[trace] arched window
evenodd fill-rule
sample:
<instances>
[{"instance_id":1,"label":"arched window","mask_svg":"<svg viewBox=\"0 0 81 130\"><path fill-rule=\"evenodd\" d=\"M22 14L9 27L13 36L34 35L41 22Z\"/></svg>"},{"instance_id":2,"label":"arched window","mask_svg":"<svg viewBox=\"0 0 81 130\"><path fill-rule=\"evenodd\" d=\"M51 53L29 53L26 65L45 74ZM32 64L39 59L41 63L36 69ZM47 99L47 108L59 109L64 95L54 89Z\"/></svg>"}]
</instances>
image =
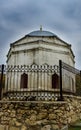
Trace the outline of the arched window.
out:
<instances>
[{"instance_id":1,"label":"arched window","mask_svg":"<svg viewBox=\"0 0 81 130\"><path fill-rule=\"evenodd\" d=\"M21 88L27 88L28 86L28 74L23 73L21 76L21 85L20 83Z\"/></svg>"},{"instance_id":2,"label":"arched window","mask_svg":"<svg viewBox=\"0 0 81 130\"><path fill-rule=\"evenodd\" d=\"M59 88L59 77L56 73L52 75L52 88L56 89Z\"/></svg>"}]
</instances>

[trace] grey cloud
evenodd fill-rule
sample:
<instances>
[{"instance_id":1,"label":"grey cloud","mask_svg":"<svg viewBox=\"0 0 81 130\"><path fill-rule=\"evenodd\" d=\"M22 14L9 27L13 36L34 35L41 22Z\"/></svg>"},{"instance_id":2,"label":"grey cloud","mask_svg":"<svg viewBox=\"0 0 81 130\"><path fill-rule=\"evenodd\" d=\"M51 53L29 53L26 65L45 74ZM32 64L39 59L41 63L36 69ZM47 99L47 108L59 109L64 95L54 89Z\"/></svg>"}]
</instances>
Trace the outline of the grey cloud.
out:
<instances>
[{"instance_id":1,"label":"grey cloud","mask_svg":"<svg viewBox=\"0 0 81 130\"><path fill-rule=\"evenodd\" d=\"M0 53L4 55L4 58L8 50L7 45L9 48L9 43L12 42L13 42L24 35L35 29L35 30L39 28L40 24L42 24L46 30L50 29L50 31L54 32L57 36L58 34L60 38L62 37L67 43L68 41L72 43L72 45L76 58L76 63L77 67L79 62L80 66L81 66L81 64L78 59L80 58L81 52L80 50L78 50L77 43L79 46L79 48L81 48L80 44L81 40L81 1L79 0L60 0L62 1L56 0L40 0L42 1L34 0L6 0L8 1L1 0L0 3ZM5 57L3 61L1 57L0 63L1 63L6 60L5 59ZM5 54L3 50L3 49L3 45L5 49ZM76 47L77 49L75 49Z\"/></svg>"}]
</instances>

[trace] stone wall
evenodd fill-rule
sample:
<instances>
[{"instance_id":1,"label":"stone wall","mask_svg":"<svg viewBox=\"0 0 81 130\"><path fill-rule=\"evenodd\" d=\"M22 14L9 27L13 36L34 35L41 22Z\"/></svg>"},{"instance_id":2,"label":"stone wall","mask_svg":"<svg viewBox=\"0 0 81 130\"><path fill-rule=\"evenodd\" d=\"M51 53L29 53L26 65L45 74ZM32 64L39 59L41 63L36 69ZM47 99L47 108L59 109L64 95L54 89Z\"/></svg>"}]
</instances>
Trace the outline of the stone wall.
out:
<instances>
[{"instance_id":1,"label":"stone wall","mask_svg":"<svg viewBox=\"0 0 81 130\"><path fill-rule=\"evenodd\" d=\"M81 118L81 99L76 97L65 97L65 101L61 102L60 101L56 102L32 102L24 101L26 102L8 101L1 101L0 104L0 130L59 130L59 129L61 130L62 127L68 124L72 123Z\"/></svg>"}]
</instances>

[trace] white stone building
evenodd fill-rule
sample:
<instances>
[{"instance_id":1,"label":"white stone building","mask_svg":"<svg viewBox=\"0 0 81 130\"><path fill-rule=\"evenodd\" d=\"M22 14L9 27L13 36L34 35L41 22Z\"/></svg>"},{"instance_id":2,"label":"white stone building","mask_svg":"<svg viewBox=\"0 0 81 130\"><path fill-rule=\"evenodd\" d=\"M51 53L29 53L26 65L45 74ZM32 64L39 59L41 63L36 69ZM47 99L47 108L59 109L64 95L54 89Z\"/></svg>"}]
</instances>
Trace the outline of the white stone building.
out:
<instances>
[{"instance_id":1,"label":"white stone building","mask_svg":"<svg viewBox=\"0 0 81 130\"><path fill-rule=\"evenodd\" d=\"M17 66L18 68L22 67L22 71L20 68L18 72L14 71L14 69L13 68L11 72L8 72L7 79L8 83L6 87L8 91L10 90L19 91L23 89L24 91L37 90L50 90L54 91L59 88L59 73L57 72L55 72L55 68L51 69L54 71L52 72L51 73L49 68L48 72L46 68L44 72L43 73L43 68L44 66L48 68L50 67L48 66L55 67L55 65L57 70L59 65L59 60L61 60L66 63L72 66L73 68L75 65L74 56L73 52L71 48L71 45L60 39L58 36L51 32L47 31L43 31L41 27L40 30L34 31L26 35L22 38L11 44L10 43L10 47L9 51L7 55L7 65ZM63 88L67 89L68 90L75 91L75 76L71 73L69 71L69 77L66 70L63 74ZM28 71L27 66L28 66L30 70L30 66L35 69L31 72ZM37 66L39 69L38 64L41 68L42 65L42 69L38 72L36 68ZM25 68L24 70L23 68L23 64ZM14 76L15 74L15 78Z\"/></svg>"}]
</instances>

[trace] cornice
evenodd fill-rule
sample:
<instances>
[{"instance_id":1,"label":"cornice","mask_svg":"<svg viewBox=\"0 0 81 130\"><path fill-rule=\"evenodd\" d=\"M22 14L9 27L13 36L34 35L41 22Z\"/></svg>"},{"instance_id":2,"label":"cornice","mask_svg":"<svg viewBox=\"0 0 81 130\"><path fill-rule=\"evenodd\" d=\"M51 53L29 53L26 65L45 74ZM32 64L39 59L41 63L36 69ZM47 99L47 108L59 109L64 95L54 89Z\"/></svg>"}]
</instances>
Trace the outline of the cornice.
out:
<instances>
[{"instance_id":1,"label":"cornice","mask_svg":"<svg viewBox=\"0 0 81 130\"><path fill-rule=\"evenodd\" d=\"M45 40L41 40L43 39L39 40L38 40L27 42L22 43L18 44L13 44L9 45L12 47L21 46L28 44L29 45L34 44L38 43L36 44L41 44L45 43L45 44L58 46L62 46L66 47L71 45L67 44L62 44L64 45L57 43L59 42L53 41L53 42Z\"/></svg>"},{"instance_id":2,"label":"cornice","mask_svg":"<svg viewBox=\"0 0 81 130\"><path fill-rule=\"evenodd\" d=\"M68 55L70 53L65 51L60 51L51 49L40 47L36 47L38 48L25 49L24 50L12 51L12 54L24 53L29 52L42 50L43 51L51 52L55 53L64 54Z\"/></svg>"}]
</instances>

